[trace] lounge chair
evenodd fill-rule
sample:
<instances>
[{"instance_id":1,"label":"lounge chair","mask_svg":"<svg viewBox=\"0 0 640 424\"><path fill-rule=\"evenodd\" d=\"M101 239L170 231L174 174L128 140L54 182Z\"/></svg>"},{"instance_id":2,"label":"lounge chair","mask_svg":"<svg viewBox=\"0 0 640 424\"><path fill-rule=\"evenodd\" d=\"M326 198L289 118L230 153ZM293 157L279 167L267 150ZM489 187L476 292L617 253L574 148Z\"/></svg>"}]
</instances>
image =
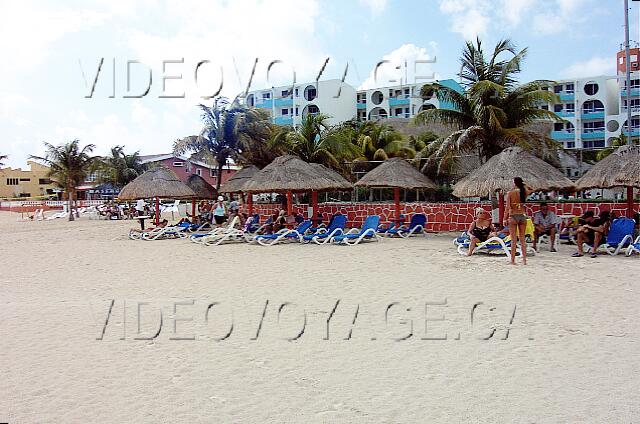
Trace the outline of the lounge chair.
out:
<instances>
[{"instance_id":1,"label":"lounge chair","mask_svg":"<svg viewBox=\"0 0 640 424\"><path fill-rule=\"evenodd\" d=\"M302 241L304 235L312 227L312 221L306 220L294 229L283 229L275 233L271 234L257 235L252 238L250 242L255 242L263 246L272 246L283 241L291 240Z\"/></svg>"},{"instance_id":2,"label":"lounge chair","mask_svg":"<svg viewBox=\"0 0 640 424\"><path fill-rule=\"evenodd\" d=\"M178 226L166 226L168 227L156 228L150 231L142 232L140 239L149 241L152 240L164 239L173 238L186 238L185 228Z\"/></svg>"},{"instance_id":3,"label":"lounge chair","mask_svg":"<svg viewBox=\"0 0 640 424\"><path fill-rule=\"evenodd\" d=\"M320 245L326 243L330 241L332 237L344 233L344 229L346 225L347 220L345 215L336 215L333 219L330 226L325 229L319 229L316 233L304 235L301 242L306 243L313 242Z\"/></svg>"},{"instance_id":4,"label":"lounge chair","mask_svg":"<svg viewBox=\"0 0 640 424\"><path fill-rule=\"evenodd\" d=\"M511 257L511 237L508 235L499 235L497 236L491 237L484 242L478 243L475 247L473 253L505 254L509 260ZM470 238L462 239L462 237L458 239L457 248L458 253L462 255L467 255L470 242ZM535 251L532 249L527 249L527 254L531 256L535 256ZM521 255L521 249L519 244L516 249L516 256Z\"/></svg>"},{"instance_id":5,"label":"lounge chair","mask_svg":"<svg viewBox=\"0 0 640 424\"><path fill-rule=\"evenodd\" d=\"M407 238L413 235L426 235L425 227L427 220L426 215L422 214L414 214L411 218L410 222L408 226L401 226L397 228L391 228L385 232L385 236L393 237L393 236L397 235L403 238Z\"/></svg>"},{"instance_id":6,"label":"lounge chair","mask_svg":"<svg viewBox=\"0 0 640 424\"><path fill-rule=\"evenodd\" d=\"M382 237L376 233L380 222L380 217L376 215L373 216L368 216L359 232L355 233L350 232L334 236L331 238L331 242L337 244L356 245L363 241L378 241L382 239Z\"/></svg>"},{"instance_id":7,"label":"lounge chair","mask_svg":"<svg viewBox=\"0 0 640 424\"><path fill-rule=\"evenodd\" d=\"M231 222L225 227L216 227L207 232L198 233L194 233L189 236L189 240L196 243L200 243L205 244L207 237L214 237L227 232L231 232L232 230L236 230L236 226L240 224L240 218L236 215Z\"/></svg>"},{"instance_id":8,"label":"lounge chair","mask_svg":"<svg viewBox=\"0 0 640 424\"><path fill-rule=\"evenodd\" d=\"M624 217L613 219L605 243L600 245L599 248L603 250L610 255L614 256L620 253L628 246L632 244L635 225L635 221L632 219ZM585 243L584 246L586 252L592 252L594 247Z\"/></svg>"},{"instance_id":9,"label":"lounge chair","mask_svg":"<svg viewBox=\"0 0 640 424\"><path fill-rule=\"evenodd\" d=\"M640 253L640 236L638 236L634 241L634 242L629 245L626 250L626 256L631 256L632 253L636 252Z\"/></svg>"}]
</instances>

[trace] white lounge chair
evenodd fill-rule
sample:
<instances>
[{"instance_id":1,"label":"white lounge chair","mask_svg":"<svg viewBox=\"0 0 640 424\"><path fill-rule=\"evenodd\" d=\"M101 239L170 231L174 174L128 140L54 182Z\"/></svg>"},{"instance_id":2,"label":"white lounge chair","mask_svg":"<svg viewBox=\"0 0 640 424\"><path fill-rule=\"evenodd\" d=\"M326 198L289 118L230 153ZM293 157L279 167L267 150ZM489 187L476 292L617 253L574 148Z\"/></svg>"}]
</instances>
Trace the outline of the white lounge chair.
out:
<instances>
[{"instance_id":1,"label":"white lounge chair","mask_svg":"<svg viewBox=\"0 0 640 424\"><path fill-rule=\"evenodd\" d=\"M240 222L240 218L236 215L233 220L225 227L217 227L207 232L203 233L194 233L189 236L189 240L195 243L204 244L208 237L213 237L230 231L236 229Z\"/></svg>"}]
</instances>

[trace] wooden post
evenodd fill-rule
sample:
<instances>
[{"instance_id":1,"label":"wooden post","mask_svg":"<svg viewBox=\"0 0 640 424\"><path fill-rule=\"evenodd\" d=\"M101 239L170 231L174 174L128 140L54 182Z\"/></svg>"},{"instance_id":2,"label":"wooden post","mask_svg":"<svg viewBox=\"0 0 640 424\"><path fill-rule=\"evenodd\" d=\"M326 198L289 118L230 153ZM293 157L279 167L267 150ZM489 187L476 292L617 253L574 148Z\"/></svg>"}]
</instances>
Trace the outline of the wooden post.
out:
<instances>
[{"instance_id":1,"label":"wooden post","mask_svg":"<svg viewBox=\"0 0 640 424\"><path fill-rule=\"evenodd\" d=\"M156 200L155 209L155 225L158 226L160 221L159 220L160 213L159 202L159 198L157 197L154 199Z\"/></svg>"},{"instance_id":2,"label":"wooden post","mask_svg":"<svg viewBox=\"0 0 640 424\"><path fill-rule=\"evenodd\" d=\"M499 210L499 225L502 225L504 221L505 205L504 198L504 194L503 196L502 191L498 190L500 191L497 191Z\"/></svg>"},{"instance_id":3,"label":"wooden post","mask_svg":"<svg viewBox=\"0 0 640 424\"><path fill-rule=\"evenodd\" d=\"M287 215L292 215L293 211L293 202L292 193L291 191L287 191L286 195L287 203Z\"/></svg>"},{"instance_id":4,"label":"wooden post","mask_svg":"<svg viewBox=\"0 0 640 424\"><path fill-rule=\"evenodd\" d=\"M250 216L253 215L253 194L251 193L247 193L247 197L248 213Z\"/></svg>"},{"instance_id":5,"label":"wooden post","mask_svg":"<svg viewBox=\"0 0 640 424\"><path fill-rule=\"evenodd\" d=\"M192 214L191 216L193 221L195 219L196 213L196 198L192 199Z\"/></svg>"},{"instance_id":6,"label":"wooden post","mask_svg":"<svg viewBox=\"0 0 640 424\"><path fill-rule=\"evenodd\" d=\"M399 226L400 222L401 211L400 206L400 188L398 187L394 187L394 199L396 214L396 222Z\"/></svg>"},{"instance_id":7,"label":"wooden post","mask_svg":"<svg viewBox=\"0 0 640 424\"><path fill-rule=\"evenodd\" d=\"M634 215L633 207L634 209L634 198L633 193L634 195L633 187L631 186L627 186L627 193L626 191L627 199L627 217L632 219L634 218L633 213Z\"/></svg>"},{"instance_id":8,"label":"wooden post","mask_svg":"<svg viewBox=\"0 0 640 424\"><path fill-rule=\"evenodd\" d=\"M318 212L318 192L316 191L312 191L311 194L312 215L310 218L313 220L311 221L315 220L316 216Z\"/></svg>"}]
</instances>

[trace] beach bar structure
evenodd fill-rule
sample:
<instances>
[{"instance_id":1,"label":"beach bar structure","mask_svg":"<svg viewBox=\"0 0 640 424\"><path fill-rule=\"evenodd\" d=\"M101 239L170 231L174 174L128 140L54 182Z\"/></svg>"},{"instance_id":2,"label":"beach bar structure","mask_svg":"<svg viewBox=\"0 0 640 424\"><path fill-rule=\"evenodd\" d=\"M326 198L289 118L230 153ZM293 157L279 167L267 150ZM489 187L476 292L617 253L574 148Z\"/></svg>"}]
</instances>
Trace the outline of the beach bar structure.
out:
<instances>
[{"instance_id":1,"label":"beach bar structure","mask_svg":"<svg viewBox=\"0 0 640 424\"><path fill-rule=\"evenodd\" d=\"M286 155L277 158L270 164L252 176L243 186L242 191L249 193L285 193L287 197L287 212L290 216L293 211L292 194L296 192L311 192L313 216L317 213L317 193L325 191L344 191L352 189L352 185L338 173L330 170L322 165L316 164L310 164L293 155Z\"/></svg>"},{"instance_id":2,"label":"beach bar structure","mask_svg":"<svg viewBox=\"0 0 640 424\"><path fill-rule=\"evenodd\" d=\"M574 183L553 166L531 154L520 147L514 146L506 149L501 153L490 158L487 162L454 185L453 195L460 198L475 197L488 197L498 192L499 206L499 222L502 223L504 219L504 193L512 189L514 185L513 181L514 177L521 177L525 183L536 191L563 190L575 190Z\"/></svg>"},{"instance_id":3,"label":"beach bar structure","mask_svg":"<svg viewBox=\"0 0 640 424\"><path fill-rule=\"evenodd\" d=\"M147 171L125 186L120 192L118 196L120 200L131 200L155 198L155 224L158 225L160 213L159 206L159 202L161 198L176 199L193 199L197 197L195 192L188 186L181 181L174 172L162 166L157 167Z\"/></svg>"},{"instance_id":4,"label":"beach bar structure","mask_svg":"<svg viewBox=\"0 0 640 424\"><path fill-rule=\"evenodd\" d=\"M612 153L604 159L597 163L576 182L576 186L578 190L584 190L592 188L603 188L626 187L627 209L627 217L633 218L634 196L634 188L640 188L640 146L627 145L618 148Z\"/></svg>"},{"instance_id":5,"label":"beach bar structure","mask_svg":"<svg viewBox=\"0 0 640 424\"><path fill-rule=\"evenodd\" d=\"M251 166L244 167L220 187L219 192L232 194L235 193L244 193L244 186L254 175L260 171L259 168L254 165L249 165ZM253 213L253 194L249 193L247 196L247 202L248 212L251 216Z\"/></svg>"}]
</instances>

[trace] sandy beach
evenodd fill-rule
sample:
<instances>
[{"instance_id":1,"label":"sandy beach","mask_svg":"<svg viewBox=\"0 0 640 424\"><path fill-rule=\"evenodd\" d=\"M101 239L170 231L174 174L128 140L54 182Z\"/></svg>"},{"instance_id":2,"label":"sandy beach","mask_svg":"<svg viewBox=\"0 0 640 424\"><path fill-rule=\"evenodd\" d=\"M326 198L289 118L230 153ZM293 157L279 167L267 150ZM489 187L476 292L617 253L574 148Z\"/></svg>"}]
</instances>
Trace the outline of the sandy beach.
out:
<instances>
[{"instance_id":1,"label":"sandy beach","mask_svg":"<svg viewBox=\"0 0 640 424\"><path fill-rule=\"evenodd\" d=\"M244 244L207 247L180 240L145 242L128 240L126 231L137 224L131 221L74 221L16 222L16 215L1 211L0 346L0 422L18 423L265 422L634 422L640 420L640 286L640 257L570 258L574 246L561 245L558 253L548 253L548 244L525 266L510 266L504 257L459 257L452 243L453 234L433 234L408 240L390 240L352 247L287 244L269 248Z\"/></svg>"}]
</instances>

